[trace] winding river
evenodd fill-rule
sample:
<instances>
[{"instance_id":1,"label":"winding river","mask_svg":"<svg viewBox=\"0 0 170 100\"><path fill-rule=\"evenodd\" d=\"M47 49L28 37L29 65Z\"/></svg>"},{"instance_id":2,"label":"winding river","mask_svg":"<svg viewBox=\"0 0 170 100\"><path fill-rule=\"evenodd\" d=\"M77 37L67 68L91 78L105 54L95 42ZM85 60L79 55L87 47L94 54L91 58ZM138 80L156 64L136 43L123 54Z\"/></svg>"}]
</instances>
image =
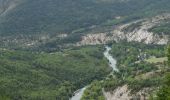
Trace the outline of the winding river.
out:
<instances>
[{"instance_id":1,"label":"winding river","mask_svg":"<svg viewBox=\"0 0 170 100\"><path fill-rule=\"evenodd\" d=\"M111 68L112 66L113 71L118 71L117 67L116 66L116 60L112 57L110 53L109 53L111 49L111 47L107 46L105 46L106 49L103 54L104 54L104 55L108 61L110 66ZM76 91L74 95L70 100L80 100L85 90L88 86L85 86L85 87Z\"/></svg>"}]
</instances>

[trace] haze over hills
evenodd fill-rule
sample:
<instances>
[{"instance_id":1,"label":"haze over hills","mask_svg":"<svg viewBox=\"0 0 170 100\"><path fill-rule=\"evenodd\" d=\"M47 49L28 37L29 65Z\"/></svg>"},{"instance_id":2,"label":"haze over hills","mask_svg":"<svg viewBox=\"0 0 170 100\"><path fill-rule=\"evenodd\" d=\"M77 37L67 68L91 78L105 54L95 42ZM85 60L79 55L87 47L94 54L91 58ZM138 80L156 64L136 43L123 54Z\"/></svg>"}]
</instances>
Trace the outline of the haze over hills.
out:
<instances>
[{"instance_id":1,"label":"haze over hills","mask_svg":"<svg viewBox=\"0 0 170 100\"><path fill-rule=\"evenodd\" d=\"M88 27L93 25L97 25L108 20L109 19L113 19L118 16L129 17L142 17L141 15L144 14L143 16L155 14L159 12L164 12L169 11L170 7L169 6L169 0L139 0L141 1L135 0L0 0L0 14L1 12L0 19L0 34L6 35L7 34L30 34L43 33L52 34L64 32L65 33L69 33L74 30L81 28Z\"/></svg>"}]
</instances>

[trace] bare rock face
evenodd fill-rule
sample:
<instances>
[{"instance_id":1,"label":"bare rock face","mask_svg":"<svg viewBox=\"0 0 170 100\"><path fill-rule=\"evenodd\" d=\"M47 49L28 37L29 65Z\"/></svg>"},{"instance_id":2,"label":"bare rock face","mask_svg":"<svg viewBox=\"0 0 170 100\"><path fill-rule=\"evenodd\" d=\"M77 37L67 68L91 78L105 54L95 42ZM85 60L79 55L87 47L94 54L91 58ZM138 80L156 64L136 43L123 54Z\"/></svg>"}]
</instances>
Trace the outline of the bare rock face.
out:
<instances>
[{"instance_id":1,"label":"bare rock face","mask_svg":"<svg viewBox=\"0 0 170 100\"><path fill-rule=\"evenodd\" d=\"M106 44L107 42L112 40L112 38L107 35L109 34L105 33L100 33L96 34L89 34L85 36L82 37L82 41L77 44L80 45L91 45L102 44Z\"/></svg>"},{"instance_id":2,"label":"bare rock face","mask_svg":"<svg viewBox=\"0 0 170 100\"><path fill-rule=\"evenodd\" d=\"M133 97L129 96L130 92L128 89L128 87L129 86L125 85L121 87L119 87L112 92L103 92L106 99L107 100L131 100L131 98Z\"/></svg>"},{"instance_id":3,"label":"bare rock face","mask_svg":"<svg viewBox=\"0 0 170 100\"><path fill-rule=\"evenodd\" d=\"M155 34L151 32L149 32L141 29L136 32L133 32L127 35L126 34L127 41L131 42L129 41L143 42L147 44L152 44L150 43L156 44L160 44L161 45L169 43L168 42L168 36L164 35L160 36Z\"/></svg>"},{"instance_id":4,"label":"bare rock face","mask_svg":"<svg viewBox=\"0 0 170 100\"><path fill-rule=\"evenodd\" d=\"M162 35L160 35L150 32L148 32L148 30L158 24L163 20L166 19L170 19L170 14L164 14L166 15L158 16L157 16L151 19L147 19L146 21L142 22L140 27L137 29L133 30L133 31L128 33L127 35L126 33L126 37L127 41L132 41L143 42L147 44L152 44L150 43L157 44L167 44L169 40L169 36L162 33Z\"/></svg>"},{"instance_id":5,"label":"bare rock face","mask_svg":"<svg viewBox=\"0 0 170 100\"><path fill-rule=\"evenodd\" d=\"M114 91L110 92L107 92L103 91L104 97L105 95L106 100L148 100L149 99L149 95L148 95L151 89L147 88L145 88L134 94L131 94L131 91L129 90L127 85L122 85L124 86L117 87Z\"/></svg>"},{"instance_id":6,"label":"bare rock face","mask_svg":"<svg viewBox=\"0 0 170 100\"><path fill-rule=\"evenodd\" d=\"M163 32L162 35L159 35L155 33L149 32L148 30L158 24L163 20L168 19L170 19L170 14L163 14L165 15L157 16L151 19L147 19L135 21L130 23L119 26L118 26L112 31L103 33L99 33L87 34L87 35L82 37L82 41L78 42L77 45L92 45L101 44L105 44L111 41L114 41L118 42L122 40L127 40L129 42L135 41L137 42L141 42L147 44L156 44L163 45L168 43L170 37L168 36L170 35L165 35ZM132 31L128 31L128 32L123 29L126 29L128 27L132 27L130 26L137 23L141 23L140 24L139 26L134 28Z\"/></svg>"}]
</instances>

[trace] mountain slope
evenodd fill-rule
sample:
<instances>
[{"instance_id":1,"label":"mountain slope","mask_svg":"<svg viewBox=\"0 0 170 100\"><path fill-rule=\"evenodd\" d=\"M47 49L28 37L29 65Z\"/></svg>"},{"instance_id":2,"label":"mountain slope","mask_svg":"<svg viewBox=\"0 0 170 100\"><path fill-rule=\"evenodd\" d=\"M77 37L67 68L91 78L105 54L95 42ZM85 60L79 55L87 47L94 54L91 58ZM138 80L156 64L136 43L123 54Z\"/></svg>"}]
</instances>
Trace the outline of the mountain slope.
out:
<instances>
[{"instance_id":1,"label":"mountain slope","mask_svg":"<svg viewBox=\"0 0 170 100\"><path fill-rule=\"evenodd\" d=\"M4 50L0 49L0 100L66 100L70 97L75 90L89 83L94 79L101 79L105 76L110 72L110 68L108 67L107 62L102 54L103 48L99 46L93 47L87 46L89 47L77 48L72 48L64 50L61 52L54 52L50 54L48 53L40 53L20 51ZM8 97L11 99L2 99L3 95Z\"/></svg>"},{"instance_id":2,"label":"mountain slope","mask_svg":"<svg viewBox=\"0 0 170 100\"><path fill-rule=\"evenodd\" d=\"M11 5L8 7L13 7L13 4L17 4L14 2L20 2L22 1L22 4L16 6L3 16L0 16L1 20L0 21L0 34L25 34L46 33L51 33L70 32L73 30L84 27L86 27L99 24L109 19L112 19L118 16L126 16L131 15L136 14L134 15L143 14L144 11L146 15L152 14L151 11L158 12L156 11L164 12L170 8L168 5L170 2L169 0L141 0L140 2L137 0L120 0L122 1L117 0L14 0L16 1L10 0L0 0L0 2L4 2L8 3L5 5ZM1 9L1 13L9 10L8 9ZM2 8L4 5L1 4L0 8Z\"/></svg>"},{"instance_id":3,"label":"mountain slope","mask_svg":"<svg viewBox=\"0 0 170 100\"><path fill-rule=\"evenodd\" d=\"M0 0L0 16L1 16L7 13L11 10L15 8L15 7L21 3L21 1L17 0Z\"/></svg>"}]
</instances>

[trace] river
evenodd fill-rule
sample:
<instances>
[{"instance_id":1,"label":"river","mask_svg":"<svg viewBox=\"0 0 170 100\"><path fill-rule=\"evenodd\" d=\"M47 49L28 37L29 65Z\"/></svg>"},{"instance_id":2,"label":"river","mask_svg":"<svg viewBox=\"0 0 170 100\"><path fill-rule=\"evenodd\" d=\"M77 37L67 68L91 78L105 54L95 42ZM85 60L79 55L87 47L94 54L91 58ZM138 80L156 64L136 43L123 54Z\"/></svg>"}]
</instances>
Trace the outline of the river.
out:
<instances>
[{"instance_id":1,"label":"river","mask_svg":"<svg viewBox=\"0 0 170 100\"><path fill-rule=\"evenodd\" d=\"M112 47L106 46L105 45L106 50L104 51L104 55L107 59L109 63L110 67L112 67L112 70L118 72L118 70L116 66L117 61L115 61L117 60L113 58L109 52L110 52L111 48Z\"/></svg>"},{"instance_id":2,"label":"river","mask_svg":"<svg viewBox=\"0 0 170 100\"><path fill-rule=\"evenodd\" d=\"M109 53L111 49L111 47L107 46L105 46L106 49L103 54L104 54L104 55L108 61L110 66L111 68L112 66L113 71L118 71L117 67L116 66L116 60L112 57L110 53ZM70 100L80 100L85 90L88 86L85 86L85 87L76 91L74 95Z\"/></svg>"}]
</instances>

